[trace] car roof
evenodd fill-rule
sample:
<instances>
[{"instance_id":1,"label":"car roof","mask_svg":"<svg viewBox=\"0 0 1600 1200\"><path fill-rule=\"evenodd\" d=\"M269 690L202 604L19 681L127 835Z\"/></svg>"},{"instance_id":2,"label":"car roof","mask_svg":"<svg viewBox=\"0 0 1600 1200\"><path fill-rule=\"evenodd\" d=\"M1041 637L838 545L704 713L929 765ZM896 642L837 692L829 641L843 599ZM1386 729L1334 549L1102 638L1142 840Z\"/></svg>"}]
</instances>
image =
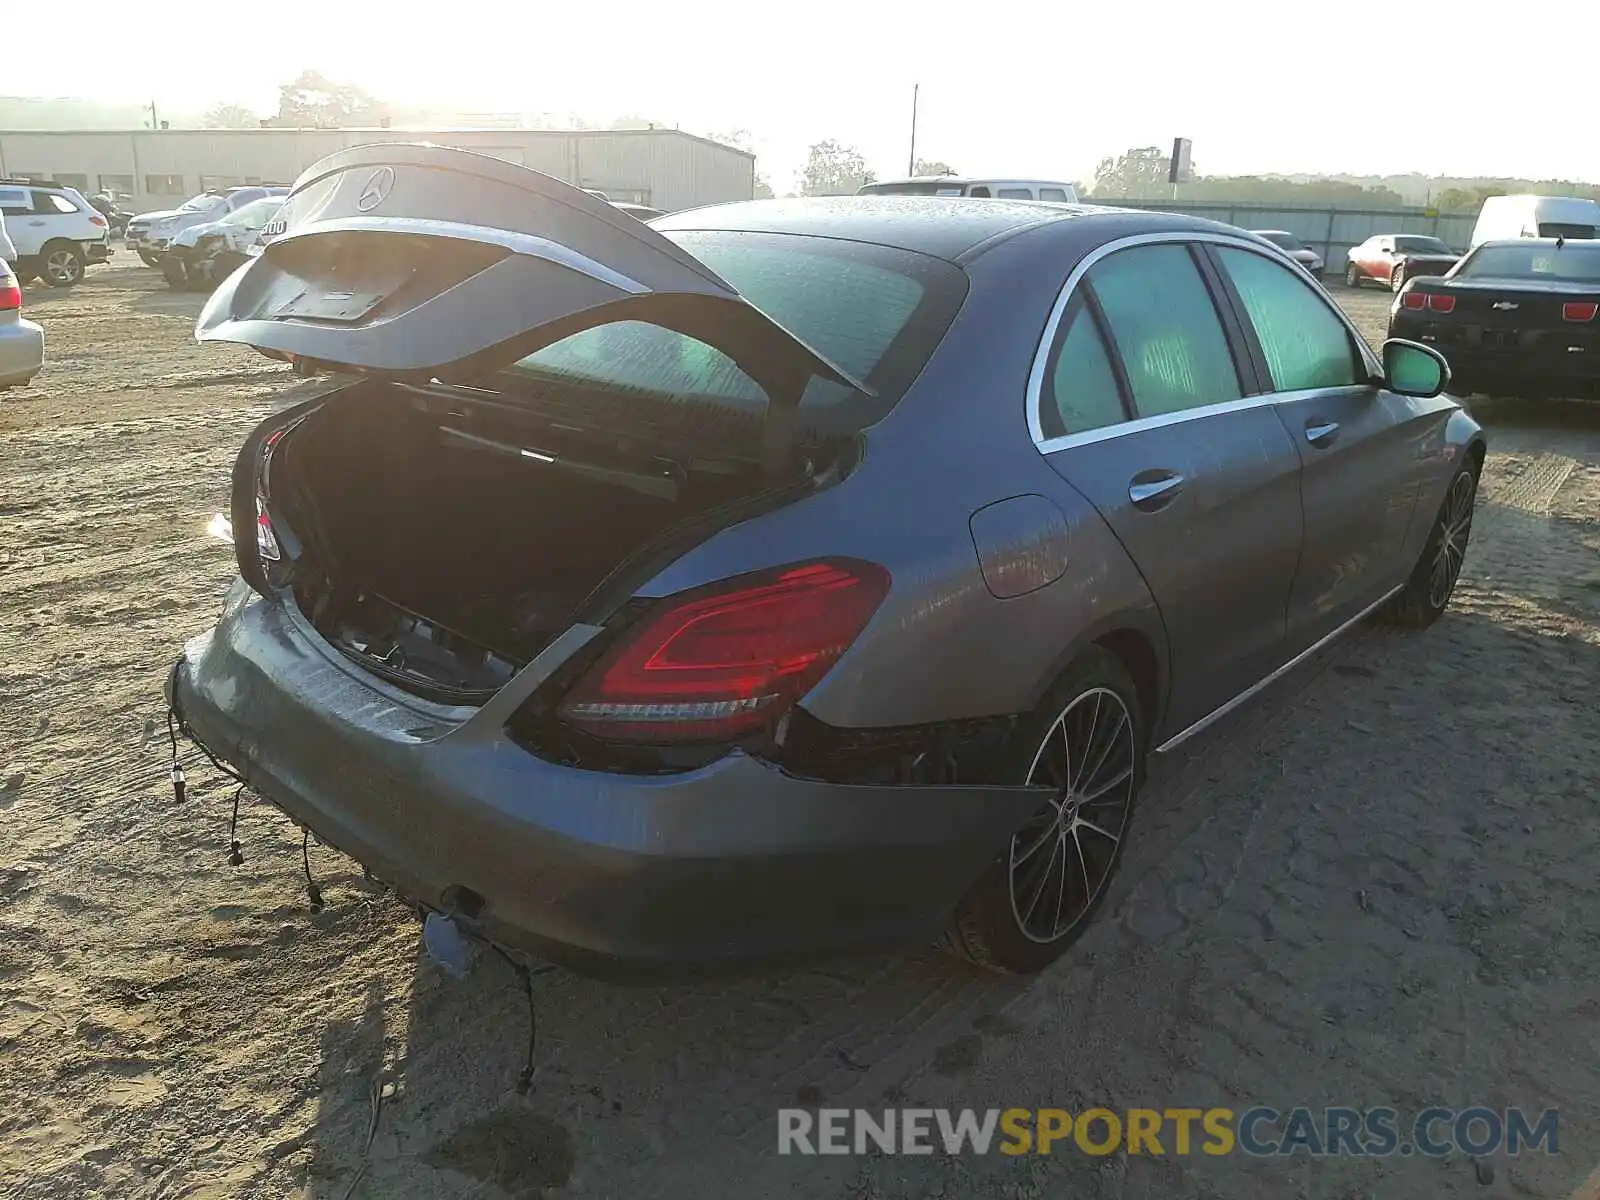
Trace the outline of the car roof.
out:
<instances>
[{"instance_id":1,"label":"car roof","mask_svg":"<svg viewBox=\"0 0 1600 1200\"><path fill-rule=\"evenodd\" d=\"M1591 247L1600 250L1600 240L1586 238L1528 237L1489 239L1479 243L1475 250L1487 247L1547 247L1553 249L1565 249L1571 247Z\"/></svg>"},{"instance_id":2,"label":"car roof","mask_svg":"<svg viewBox=\"0 0 1600 1200\"><path fill-rule=\"evenodd\" d=\"M22 178L0 178L0 186L19 188L29 188L49 191L53 190L58 191L77 190L70 186L51 180L30 179Z\"/></svg>"},{"instance_id":3,"label":"car roof","mask_svg":"<svg viewBox=\"0 0 1600 1200\"><path fill-rule=\"evenodd\" d=\"M1077 186L1067 181L1025 176L968 176L953 174L938 175L923 175L873 181L866 186L895 186L907 184L939 183L957 185L980 183L1021 183L1071 187Z\"/></svg>"},{"instance_id":4,"label":"car roof","mask_svg":"<svg viewBox=\"0 0 1600 1200\"><path fill-rule=\"evenodd\" d=\"M1105 215L1148 217L1151 228L1216 228L1212 223L1160 213L1149 213L1098 206L958 197L882 196L869 195L752 201L702 207L656 219L652 226L662 232L706 230L803 234L878 244L957 261L981 247L1030 228Z\"/></svg>"}]
</instances>

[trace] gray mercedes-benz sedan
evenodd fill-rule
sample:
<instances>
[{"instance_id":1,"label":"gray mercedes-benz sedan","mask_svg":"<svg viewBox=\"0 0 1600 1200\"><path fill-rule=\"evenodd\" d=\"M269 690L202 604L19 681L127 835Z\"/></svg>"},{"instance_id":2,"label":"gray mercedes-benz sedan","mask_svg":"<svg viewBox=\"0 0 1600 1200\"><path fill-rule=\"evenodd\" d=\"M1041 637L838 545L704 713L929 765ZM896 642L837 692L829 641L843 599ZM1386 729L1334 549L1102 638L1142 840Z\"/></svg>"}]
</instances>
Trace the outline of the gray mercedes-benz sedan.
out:
<instances>
[{"instance_id":1,"label":"gray mercedes-benz sedan","mask_svg":"<svg viewBox=\"0 0 1600 1200\"><path fill-rule=\"evenodd\" d=\"M1432 349L1396 341L1375 357L1339 310L1280 251L1239 230L1179 215L961 198L847 198L729 204L641 222L542 174L457 150L389 145L340 151L305 172L280 211L285 231L209 298L198 336L249 344L336 383L264 421L237 457L230 516L240 571L215 629L189 642L167 685L181 727L291 818L466 934L592 968L720 962L939 934L960 954L1000 970L1034 971L1056 958L1090 921L1125 846L1147 757L1187 738L1371 612L1424 627L1446 608L1467 544L1485 442Z\"/></svg>"}]
</instances>

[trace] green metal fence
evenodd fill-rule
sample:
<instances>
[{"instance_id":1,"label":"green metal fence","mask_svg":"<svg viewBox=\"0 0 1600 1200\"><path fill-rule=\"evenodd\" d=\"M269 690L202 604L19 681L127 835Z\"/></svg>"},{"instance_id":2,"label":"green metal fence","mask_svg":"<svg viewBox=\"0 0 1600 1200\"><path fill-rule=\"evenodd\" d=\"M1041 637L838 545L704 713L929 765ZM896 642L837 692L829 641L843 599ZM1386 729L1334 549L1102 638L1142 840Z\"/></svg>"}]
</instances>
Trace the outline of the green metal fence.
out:
<instances>
[{"instance_id":1,"label":"green metal fence","mask_svg":"<svg viewBox=\"0 0 1600 1200\"><path fill-rule=\"evenodd\" d=\"M1375 234L1409 233L1435 235L1459 251L1467 250L1477 214L1441 213L1418 207L1383 209L1253 204L1212 201L1113 200L1106 203L1127 207L1187 214L1254 230L1282 230L1292 233L1323 255L1330 273L1342 273L1348 250Z\"/></svg>"}]
</instances>

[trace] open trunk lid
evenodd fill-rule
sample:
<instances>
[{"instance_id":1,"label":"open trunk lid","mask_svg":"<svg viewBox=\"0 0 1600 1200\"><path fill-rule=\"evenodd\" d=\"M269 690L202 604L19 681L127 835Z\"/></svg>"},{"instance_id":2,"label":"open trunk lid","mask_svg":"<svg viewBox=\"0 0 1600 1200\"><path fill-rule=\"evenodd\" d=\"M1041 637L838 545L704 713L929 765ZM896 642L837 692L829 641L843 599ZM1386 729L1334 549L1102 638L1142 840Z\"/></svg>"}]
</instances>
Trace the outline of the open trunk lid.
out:
<instances>
[{"instance_id":1,"label":"open trunk lid","mask_svg":"<svg viewBox=\"0 0 1600 1200\"><path fill-rule=\"evenodd\" d=\"M709 268L656 231L600 199L538 172L471 152L435 146L387 143L347 149L320 160L299 177L272 224L272 241L212 294L198 321L197 338L242 343L306 366L414 382L473 381L586 328L621 321L644 321L696 338L727 354L766 392L770 405L793 410L813 375L870 396L873 392L756 308Z\"/></svg>"}]
</instances>

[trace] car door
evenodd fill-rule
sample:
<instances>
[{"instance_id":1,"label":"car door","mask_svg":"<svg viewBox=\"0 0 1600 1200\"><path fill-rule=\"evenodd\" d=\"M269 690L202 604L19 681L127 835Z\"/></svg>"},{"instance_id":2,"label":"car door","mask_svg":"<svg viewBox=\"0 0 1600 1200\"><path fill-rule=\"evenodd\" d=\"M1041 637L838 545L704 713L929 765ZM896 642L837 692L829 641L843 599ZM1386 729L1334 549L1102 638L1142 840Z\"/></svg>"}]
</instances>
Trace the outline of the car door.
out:
<instances>
[{"instance_id":1,"label":"car door","mask_svg":"<svg viewBox=\"0 0 1600 1200\"><path fill-rule=\"evenodd\" d=\"M1427 440L1438 435L1447 407L1396 395L1373 383L1378 367L1364 352L1355 332L1327 297L1272 257L1242 247L1217 244L1207 248L1224 281L1257 364L1257 376L1270 382L1276 411L1302 460L1300 481L1305 537L1287 614L1290 649L1304 648L1372 605L1401 580L1410 565L1402 560L1418 491Z\"/></svg>"},{"instance_id":2,"label":"car door","mask_svg":"<svg viewBox=\"0 0 1600 1200\"><path fill-rule=\"evenodd\" d=\"M1387 282L1392 280L1396 257L1395 241L1393 237L1383 237L1377 244L1372 263L1371 273L1374 278Z\"/></svg>"},{"instance_id":3,"label":"car door","mask_svg":"<svg viewBox=\"0 0 1600 1200\"><path fill-rule=\"evenodd\" d=\"M1160 610L1170 645L1170 688L1165 733L1175 733L1198 721L1270 673L1284 657L1285 611L1301 546L1299 456L1268 401L1254 397L1253 366L1243 355L1230 310L1217 304L1215 277L1189 241L1165 235L1121 247L1095 261L1075 284L1050 351L1039 394L1039 446L1057 472L1096 506L1144 577ZM1112 386L1124 420L1107 420Z\"/></svg>"},{"instance_id":4,"label":"car door","mask_svg":"<svg viewBox=\"0 0 1600 1200\"><path fill-rule=\"evenodd\" d=\"M1387 281L1387 262L1384 256L1383 239L1379 237L1371 237L1361 244L1352 253L1352 259L1366 278Z\"/></svg>"},{"instance_id":5,"label":"car door","mask_svg":"<svg viewBox=\"0 0 1600 1200\"><path fill-rule=\"evenodd\" d=\"M38 230L28 225L32 207L32 195L30 189L18 187L0 187L0 210L7 223L8 234L14 250L13 259L37 254L43 242Z\"/></svg>"}]
</instances>

